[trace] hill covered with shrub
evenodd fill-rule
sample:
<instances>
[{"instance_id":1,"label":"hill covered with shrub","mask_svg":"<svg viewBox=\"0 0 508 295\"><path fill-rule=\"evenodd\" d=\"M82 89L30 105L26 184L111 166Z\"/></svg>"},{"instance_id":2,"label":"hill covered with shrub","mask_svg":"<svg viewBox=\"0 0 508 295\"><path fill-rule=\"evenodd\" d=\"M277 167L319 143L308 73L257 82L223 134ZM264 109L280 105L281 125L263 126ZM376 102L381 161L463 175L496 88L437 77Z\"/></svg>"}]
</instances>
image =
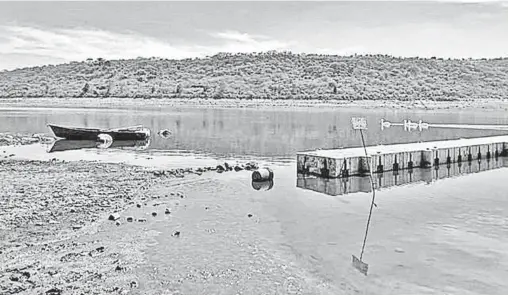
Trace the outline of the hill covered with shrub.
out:
<instances>
[{"instance_id":1,"label":"hill covered with shrub","mask_svg":"<svg viewBox=\"0 0 508 295\"><path fill-rule=\"evenodd\" d=\"M239 54L220 53L211 57L177 60L154 58L143 58L124 60L89 59L82 62L27 68L0 72L0 98L30 97L77 97L188 98L236 98L361 100L408 100L419 99L440 101L451 100L496 99L508 98L508 58L484 59L399 58L385 55L342 56L306 54L295 54L287 52L269 52L265 53Z\"/></svg>"}]
</instances>

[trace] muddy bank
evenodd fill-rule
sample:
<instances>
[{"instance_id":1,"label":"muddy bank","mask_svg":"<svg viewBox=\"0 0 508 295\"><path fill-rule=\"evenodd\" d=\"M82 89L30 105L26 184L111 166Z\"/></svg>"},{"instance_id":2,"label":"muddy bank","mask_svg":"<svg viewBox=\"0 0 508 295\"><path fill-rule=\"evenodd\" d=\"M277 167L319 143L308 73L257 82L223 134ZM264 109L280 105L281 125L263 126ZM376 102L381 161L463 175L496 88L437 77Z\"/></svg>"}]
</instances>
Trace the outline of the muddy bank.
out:
<instances>
[{"instance_id":1,"label":"muddy bank","mask_svg":"<svg viewBox=\"0 0 508 295\"><path fill-rule=\"evenodd\" d=\"M26 145L38 143L44 143L51 144L55 139L54 137L44 134L33 134L11 133L0 133L0 146L7 146Z\"/></svg>"},{"instance_id":2,"label":"muddy bank","mask_svg":"<svg viewBox=\"0 0 508 295\"><path fill-rule=\"evenodd\" d=\"M452 109L457 110L508 110L508 100L483 99L473 99L466 101L445 101L423 100L408 101L386 100L362 100L358 101L340 100L287 100L255 99L251 100L245 99L186 99L172 98L150 99L120 98L111 97L98 99L96 98L60 98L52 97L50 98L4 98L0 99L0 107L41 107L92 108L114 108L118 109L166 107L196 107L219 108L280 108L351 108L374 109L381 108L407 110L439 110L444 111Z\"/></svg>"},{"instance_id":3,"label":"muddy bank","mask_svg":"<svg viewBox=\"0 0 508 295\"><path fill-rule=\"evenodd\" d=\"M162 181L150 172L133 167L103 164L21 161L3 160L0 166L0 180L2 188L0 195L2 240L0 246L2 258L0 286L1 294L38 294L55 290L62 290L65 295L75 288L86 293L91 291L101 294L118 290L123 284L116 285L110 280L128 278L116 271L138 261L140 253L136 253L136 245L131 245L123 251L114 241L102 240L86 240L80 242L80 238L98 232L99 227L108 224L108 216L138 202L143 203L150 199L166 197L149 193L149 189Z\"/></svg>"},{"instance_id":4,"label":"muddy bank","mask_svg":"<svg viewBox=\"0 0 508 295\"><path fill-rule=\"evenodd\" d=\"M0 157L0 220L0 255L2 262L0 266L0 294L157 294L169 290L174 294L204 294L212 290L217 294L234 294L253 291L269 294L286 294L286 288L299 294L320 294L322 286L308 279L285 261L247 236L233 242L226 236L217 240L210 236L214 229L197 234L182 229L182 223L171 225L186 209L189 198L187 191L199 196L205 187L219 184L208 184L211 179L228 175L240 175L249 181L251 171L259 167L256 162L232 163L220 163L216 166L181 169L159 169L121 164L113 164L85 161L64 161L53 159L46 161L20 160L3 153ZM173 249L175 256L155 265L146 256L157 243L157 224L169 222L171 239L185 241L190 234L193 239L221 244L228 256L210 256L215 266L195 260L190 269L185 256L203 251L202 244L193 242L179 255L179 247ZM53 138L43 135L16 134L0 134L0 142L5 146L27 145L46 142L50 144ZM227 227L230 235L246 230L241 227ZM239 224L232 215L224 224ZM247 290L240 282L256 281ZM204 211L214 210L213 201ZM253 215L238 217L254 220ZM168 270L161 273L159 268ZM187 221L191 223L196 216Z\"/></svg>"},{"instance_id":5,"label":"muddy bank","mask_svg":"<svg viewBox=\"0 0 508 295\"><path fill-rule=\"evenodd\" d=\"M146 261L147 249L156 245L155 238L160 234L153 229L162 223L169 223L172 240L182 240L189 234L200 240L209 238L211 231L193 234L182 229L182 224L173 223L186 208L189 197L186 192L199 183L206 186L209 177L190 174L184 179L160 174L160 172L127 165L52 161L48 162L0 160L0 183L3 189L0 193L1 234L0 255L3 262L0 267L0 294L159 294L169 288L173 294L205 294L209 290L219 290L228 285L229 290L220 294L237 294L236 290L247 290L237 283L246 280L272 281L271 285L255 285L256 290L272 295L276 287L278 294L285 294L283 288L294 288L288 285L301 276L280 258L275 257L271 251L253 243L249 237L235 239L233 244L228 239L215 241L228 249L226 253L242 252L241 256L230 255L214 260L212 251L209 258L218 266L211 269L209 263L194 263L191 269L186 261L188 253L197 253L209 248L197 243L187 244L182 257L176 247L171 258L154 266ZM321 286L314 283L305 285L305 280L299 278L296 294L309 294L304 289L316 295ZM215 210L212 202L204 212ZM160 267L169 271L162 273L156 269ZM233 232L244 229L232 227ZM230 261L230 266L220 265ZM253 216L242 216L249 220ZM225 225L235 222L234 218Z\"/></svg>"}]
</instances>

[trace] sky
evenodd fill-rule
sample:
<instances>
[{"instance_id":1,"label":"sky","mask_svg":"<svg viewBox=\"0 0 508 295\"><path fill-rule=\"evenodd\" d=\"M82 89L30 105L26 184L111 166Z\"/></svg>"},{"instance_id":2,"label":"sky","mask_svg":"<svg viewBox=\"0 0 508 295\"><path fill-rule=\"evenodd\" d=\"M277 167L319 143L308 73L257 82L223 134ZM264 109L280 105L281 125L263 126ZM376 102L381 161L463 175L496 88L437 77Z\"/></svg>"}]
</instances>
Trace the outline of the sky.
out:
<instances>
[{"instance_id":1,"label":"sky","mask_svg":"<svg viewBox=\"0 0 508 295\"><path fill-rule=\"evenodd\" d=\"M221 52L256 52L272 50L287 50L298 52L347 55L352 54L388 54L397 56L444 57L461 58L508 57L508 1L462 0L441 1L353 2L293 2L289 1L275 2L247 1L225 2L198 2L194 1L168 2L0 2L0 70L8 70L22 67L80 61L90 58L122 59L142 57L180 58L209 56Z\"/></svg>"}]
</instances>

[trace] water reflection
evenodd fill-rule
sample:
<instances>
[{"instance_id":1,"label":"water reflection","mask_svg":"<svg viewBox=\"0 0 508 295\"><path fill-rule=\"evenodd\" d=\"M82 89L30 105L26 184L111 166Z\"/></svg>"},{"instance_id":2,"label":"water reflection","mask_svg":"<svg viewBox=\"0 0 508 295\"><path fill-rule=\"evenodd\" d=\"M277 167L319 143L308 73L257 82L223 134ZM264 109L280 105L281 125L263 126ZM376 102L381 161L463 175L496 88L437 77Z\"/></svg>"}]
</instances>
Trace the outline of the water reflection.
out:
<instances>
[{"instance_id":1,"label":"water reflection","mask_svg":"<svg viewBox=\"0 0 508 295\"><path fill-rule=\"evenodd\" d=\"M49 147L47 151L48 153L85 149L105 148L100 141L86 140L72 140L60 139L53 142ZM126 149L143 150L148 148L150 144L150 140L135 141L135 140L121 140L117 141L112 141L110 145L107 146L108 149Z\"/></svg>"},{"instance_id":2,"label":"water reflection","mask_svg":"<svg viewBox=\"0 0 508 295\"><path fill-rule=\"evenodd\" d=\"M467 174L508 167L508 158L501 158L481 161L476 161L447 165L443 165L436 167L423 169L403 170L396 172L389 172L374 174L375 188L379 189L405 185L413 183L424 182L429 184L440 179L455 177ZM328 179L300 174L298 174L297 181L297 187L322 193L333 196L359 192L363 192L367 193L372 191L369 178L367 177L355 177Z\"/></svg>"},{"instance_id":3,"label":"water reflection","mask_svg":"<svg viewBox=\"0 0 508 295\"><path fill-rule=\"evenodd\" d=\"M267 181L261 181L263 182L256 181L252 181L252 185L253 189L258 191L261 190L266 191L272 189L274 184L273 180L269 180Z\"/></svg>"},{"instance_id":4,"label":"water reflection","mask_svg":"<svg viewBox=\"0 0 508 295\"><path fill-rule=\"evenodd\" d=\"M305 150L360 146L359 135L350 128L350 117L355 116L367 117L369 128L365 133L367 145L435 140L494 135L499 135L500 131L434 129L421 132L406 133L396 128L379 131L379 122L381 118L393 121L401 121L408 118L415 120L422 119L436 123L479 124L508 124L508 112L499 112L477 113L473 115L461 111L442 113L354 109L286 109L273 107L273 109L218 109L196 108L167 108L139 110L93 109L54 109L36 108L0 109L0 132L41 133L48 133L46 125L51 122L62 125L113 128L117 126L128 126L140 124L155 131L167 129L173 133L170 138L153 137L150 149L164 150L177 149L213 154L218 156L241 155L269 157L276 156L294 157L295 153Z\"/></svg>"}]
</instances>

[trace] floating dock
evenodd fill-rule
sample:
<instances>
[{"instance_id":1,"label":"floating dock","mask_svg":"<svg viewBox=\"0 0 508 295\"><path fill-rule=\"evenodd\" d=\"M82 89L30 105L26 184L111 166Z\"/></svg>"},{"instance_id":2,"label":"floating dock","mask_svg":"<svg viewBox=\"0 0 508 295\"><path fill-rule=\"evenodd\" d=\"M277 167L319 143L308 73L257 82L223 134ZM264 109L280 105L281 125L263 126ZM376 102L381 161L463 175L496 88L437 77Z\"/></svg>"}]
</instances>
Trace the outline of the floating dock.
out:
<instances>
[{"instance_id":1,"label":"floating dock","mask_svg":"<svg viewBox=\"0 0 508 295\"><path fill-rule=\"evenodd\" d=\"M371 146L366 147L367 157L363 147L309 151L297 153L297 173L312 175L328 178L338 178L369 174L371 168L373 173L382 173L388 171L394 171L417 168L427 168L444 164L470 162L474 160L483 160L505 156L508 152L508 136L501 136L426 142Z\"/></svg>"}]
</instances>

